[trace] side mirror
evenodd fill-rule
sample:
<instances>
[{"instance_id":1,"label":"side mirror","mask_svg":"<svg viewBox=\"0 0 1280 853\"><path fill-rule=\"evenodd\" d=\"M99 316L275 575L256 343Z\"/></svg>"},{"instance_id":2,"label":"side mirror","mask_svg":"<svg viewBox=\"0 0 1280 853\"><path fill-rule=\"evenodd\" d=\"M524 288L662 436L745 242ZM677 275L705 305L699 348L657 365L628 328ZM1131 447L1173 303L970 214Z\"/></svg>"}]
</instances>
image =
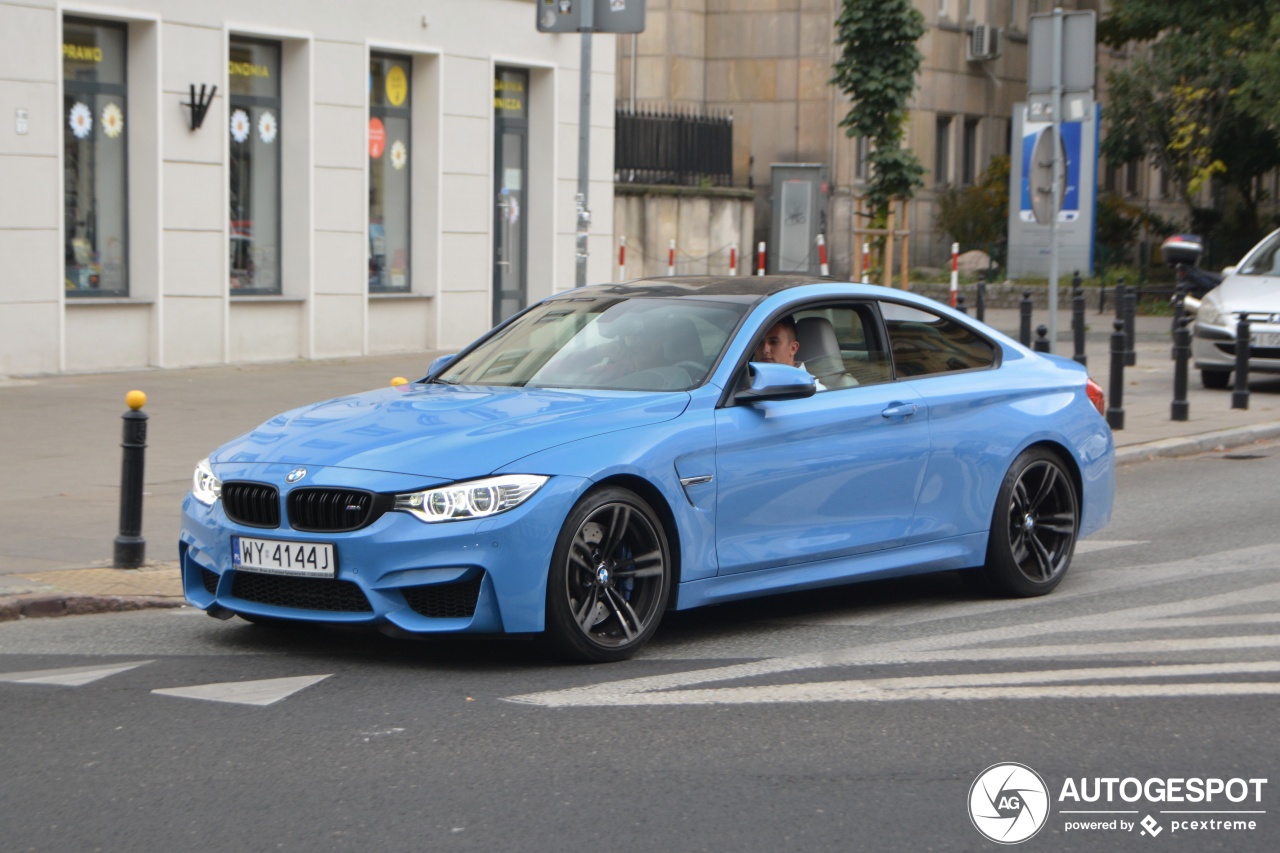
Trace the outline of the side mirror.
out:
<instances>
[{"instance_id":1,"label":"side mirror","mask_svg":"<svg viewBox=\"0 0 1280 853\"><path fill-rule=\"evenodd\" d=\"M1225 267L1222 271L1222 275L1225 277L1233 274L1237 272L1238 267L1235 265Z\"/></svg>"},{"instance_id":2,"label":"side mirror","mask_svg":"<svg viewBox=\"0 0 1280 853\"><path fill-rule=\"evenodd\" d=\"M427 376L434 376L437 372L445 367L456 355L456 353L439 356L431 361L427 372Z\"/></svg>"},{"instance_id":3,"label":"side mirror","mask_svg":"<svg viewBox=\"0 0 1280 853\"><path fill-rule=\"evenodd\" d=\"M735 393L734 398L736 403L749 404L759 402L806 398L815 394L817 389L816 380L806 370L788 365L753 362L748 365L749 378L747 387Z\"/></svg>"}]
</instances>

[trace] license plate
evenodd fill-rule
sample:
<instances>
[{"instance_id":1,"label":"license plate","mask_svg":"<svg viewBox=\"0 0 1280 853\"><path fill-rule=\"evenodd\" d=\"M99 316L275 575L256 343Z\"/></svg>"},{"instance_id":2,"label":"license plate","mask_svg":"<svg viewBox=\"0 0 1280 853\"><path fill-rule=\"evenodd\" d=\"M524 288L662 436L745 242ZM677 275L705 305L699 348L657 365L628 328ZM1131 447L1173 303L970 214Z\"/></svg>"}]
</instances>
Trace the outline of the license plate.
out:
<instances>
[{"instance_id":1,"label":"license plate","mask_svg":"<svg viewBox=\"0 0 1280 853\"><path fill-rule=\"evenodd\" d=\"M327 578L334 578L336 574L336 562L332 544L295 542L241 537L232 537L232 553L234 567L238 570L271 574Z\"/></svg>"},{"instance_id":2,"label":"license plate","mask_svg":"<svg viewBox=\"0 0 1280 853\"><path fill-rule=\"evenodd\" d=\"M1253 335L1252 346L1257 347L1271 348L1280 347L1280 332L1266 332Z\"/></svg>"}]
</instances>

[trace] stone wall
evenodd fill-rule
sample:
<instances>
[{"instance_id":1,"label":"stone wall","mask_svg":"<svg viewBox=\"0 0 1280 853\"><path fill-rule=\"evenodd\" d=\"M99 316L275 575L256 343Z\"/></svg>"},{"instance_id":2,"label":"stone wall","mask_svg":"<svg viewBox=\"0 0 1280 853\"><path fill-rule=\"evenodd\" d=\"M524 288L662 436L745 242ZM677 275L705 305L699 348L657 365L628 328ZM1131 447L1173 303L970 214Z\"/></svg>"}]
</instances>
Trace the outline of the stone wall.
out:
<instances>
[{"instance_id":1,"label":"stone wall","mask_svg":"<svg viewBox=\"0 0 1280 853\"><path fill-rule=\"evenodd\" d=\"M668 275L668 258L671 239L676 241L676 275L728 274L731 247L737 246L737 275L748 275L753 272L754 250L752 243L754 224L753 191L740 189L616 184L614 192L613 280L619 280L617 249L622 237L626 237L625 270L621 280Z\"/></svg>"},{"instance_id":2,"label":"stone wall","mask_svg":"<svg viewBox=\"0 0 1280 853\"><path fill-rule=\"evenodd\" d=\"M990 284L986 286L985 307L993 309L1018 309L1025 292L1029 292L1035 309L1042 310L1048 307L1048 285L1029 285L1007 282ZM922 283L912 282L911 291L949 304L950 283ZM977 284L959 284L957 293L963 296L967 307L972 311L977 302ZM1058 295L1059 308L1069 310L1071 306L1072 291L1070 285L1060 285ZM1098 288L1085 288L1087 304L1096 308Z\"/></svg>"}]
</instances>

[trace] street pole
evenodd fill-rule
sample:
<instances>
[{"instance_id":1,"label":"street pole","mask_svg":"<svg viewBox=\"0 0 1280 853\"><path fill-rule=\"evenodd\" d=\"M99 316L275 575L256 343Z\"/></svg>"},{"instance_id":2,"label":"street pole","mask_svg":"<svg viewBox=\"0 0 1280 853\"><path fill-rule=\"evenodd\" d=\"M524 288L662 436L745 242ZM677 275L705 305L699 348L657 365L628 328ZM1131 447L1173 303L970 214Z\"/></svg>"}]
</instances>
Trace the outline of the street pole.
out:
<instances>
[{"instance_id":1,"label":"street pole","mask_svg":"<svg viewBox=\"0 0 1280 853\"><path fill-rule=\"evenodd\" d=\"M1051 74L1052 88L1051 100L1053 145L1052 156L1051 207L1049 225L1049 237L1051 246L1048 291L1048 329L1049 351L1055 352L1058 329L1058 299L1059 249L1056 231L1058 212L1062 203L1060 183L1062 179L1061 144L1061 117L1063 82L1062 65L1063 41L1063 9L1055 8L1053 13Z\"/></svg>"},{"instance_id":2,"label":"street pole","mask_svg":"<svg viewBox=\"0 0 1280 853\"><path fill-rule=\"evenodd\" d=\"M593 3L584 2L581 8L581 16L579 24L581 43L580 74L580 99L578 141L578 185L576 197L577 219L576 248L576 287L583 287L587 282L588 244L590 217L588 184L589 178L591 75L592 57Z\"/></svg>"}]
</instances>

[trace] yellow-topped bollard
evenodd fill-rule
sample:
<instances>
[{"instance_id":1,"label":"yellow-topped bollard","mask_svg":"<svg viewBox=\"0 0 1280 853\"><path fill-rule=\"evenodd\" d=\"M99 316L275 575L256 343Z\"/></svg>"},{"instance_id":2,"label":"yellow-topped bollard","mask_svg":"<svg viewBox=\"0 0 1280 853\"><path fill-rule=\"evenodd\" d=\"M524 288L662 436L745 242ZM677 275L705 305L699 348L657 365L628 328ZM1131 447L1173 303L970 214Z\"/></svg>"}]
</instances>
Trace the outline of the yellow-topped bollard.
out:
<instances>
[{"instance_id":1,"label":"yellow-topped bollard","mask_svg":"<svg viewBox=\"0 0 1280 853\"><path fill-rule=\"evenodd\" d=\"M123 452L120 494L120 531L114 542L114 565L118 568L138 568L143 564L145 557L145 540L142 535L143 477L148 415L140 409L146 404L146 394L140 390L130 390L124 397L129 410L123 414L123 431L122 444Z\"/></svg>"},{"instance_id":2,"label":"yellow-topped bollard","mask_svg":"<svg viewBox=\"0 0 1280 853\"><path fill-rule=\"evenodd\" d=\"M409 380L407 378L400 376L396 376L391 379L390 384L392 387L396 387L404 385L409 384Z\"/></svg>"}]
</instances>

